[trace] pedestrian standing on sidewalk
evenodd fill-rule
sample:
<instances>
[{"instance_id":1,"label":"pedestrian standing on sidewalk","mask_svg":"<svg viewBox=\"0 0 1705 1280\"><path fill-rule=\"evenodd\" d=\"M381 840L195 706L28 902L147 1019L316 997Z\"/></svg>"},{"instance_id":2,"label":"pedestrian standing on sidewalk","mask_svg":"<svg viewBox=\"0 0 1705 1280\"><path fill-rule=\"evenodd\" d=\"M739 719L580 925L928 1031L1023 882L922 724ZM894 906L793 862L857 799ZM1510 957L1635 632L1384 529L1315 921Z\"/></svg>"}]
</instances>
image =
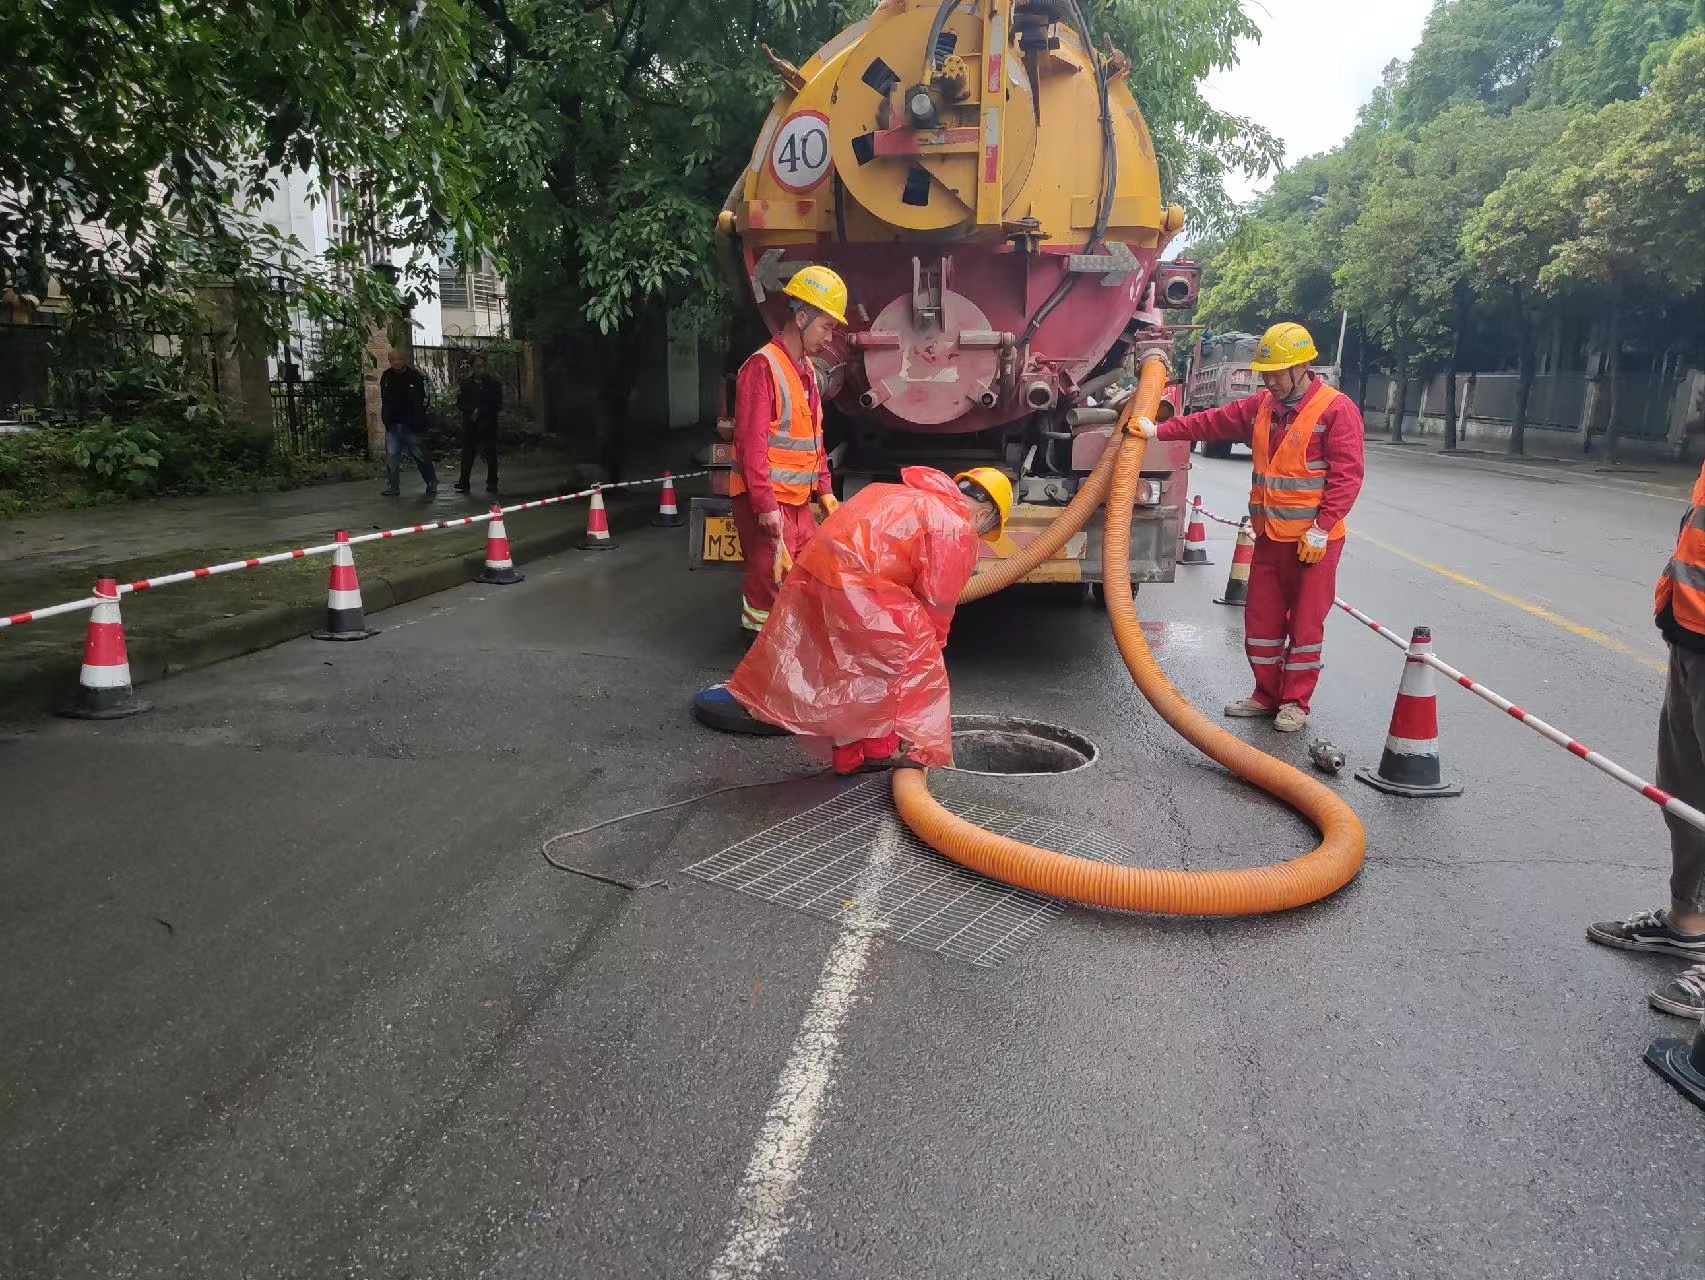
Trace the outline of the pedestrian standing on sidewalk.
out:
<instances>
[{"instance_id":1,"label":"pedestrian standing on sidewalk","mask_svg":"<svg viewBox=\"0 0 1705 1280\"><path fill-rule=\"evenodd\" d=\"M1673 554L1657 584L1654 605L1656 623L1670 646L1667 686L1658 724L1657 787L1691 806L1705 810L1705 466L1701 467ZM1658 1010L1697 1019L1705 1015L1705 833L1666 811L1672 858L1669 908L1642 911L1626 920L1592 923L1587 930L1589 940L1611 947L1676 956L1693 964L1647 997Z\"/></svg>"},{"instance_id":2,"label":"pedestrian standing on sidewalk","mask_svg":"<svg viewBox=\"0 0 1705 1280\"><path fill-rule=\"evenodd\" d=\"M749 639L761 630L777 595L773 569L778 541L796 557L816 530L810 504L814 494L830 514L837 506L823 444L821 399L812 356L826 351L845 320L847 289L840 277L826 266L810 265L795 273L784 288L792 308L776 337L743 363L736 380L732 473L729 481L733 516L745 563L740 624Z\"/></svg>"},{"instance_id":3,"label":"pedestrian standing on sidewalk","mask_svg":"<svg viewBox=\"0 0 1705 1280\"><path fill-rule=\"evenodd\" d=\"M1345 520L1362 486L1364 471L1364 423L1353 401L1310 371L1317 354L1311 335L1300 324L1282 323L1267 329L1250 367L1262 376L1263 392L1157 425L1144 417L1136 428L1151 440L1238 441L1250 446L1253 458L1249 513L1256 540L1245 608L1245 649L1254 676L1255 692L1224 707L1232 718L1273 718L1276 730L1293 733L1304 728L1321 671L1325 622L1334 602L1336 574L1344 546Z\"/></svg>"},{"instance_id":4,"label":"pedestrian standing on sidewalk","mask_svg":"<svg viewBox=\"0 0 1705 1280\"><path fill-rule=\"evenodd\" d=\"M382 496L397 496L400 492L400 475L402 459L407 456L416 462L425 485L426 497L435 496L438 488L436 474L426 449L428 393L425 378L412 364L404 351L393 347L388 354L388 367L380 378L381 419L386 431L386 460L388 484Z\"/></svg>"},{"instance_id":5,"label":"pedestrian standing on sidewalk","mask_svg":"<svg viewBox=\"0 0 1705 1280\"><path fill-rule=\"evenodd\" d=\"M457 403L462 416L461 464L460 478L454 487L457 492L470 492L470 475L476 455L484 457L487 475L485 491L494 495L498 490L498 420L503 401L502 383L488 371L485 355L476 355L459 385Z\"/></svg>"}]
</instances>

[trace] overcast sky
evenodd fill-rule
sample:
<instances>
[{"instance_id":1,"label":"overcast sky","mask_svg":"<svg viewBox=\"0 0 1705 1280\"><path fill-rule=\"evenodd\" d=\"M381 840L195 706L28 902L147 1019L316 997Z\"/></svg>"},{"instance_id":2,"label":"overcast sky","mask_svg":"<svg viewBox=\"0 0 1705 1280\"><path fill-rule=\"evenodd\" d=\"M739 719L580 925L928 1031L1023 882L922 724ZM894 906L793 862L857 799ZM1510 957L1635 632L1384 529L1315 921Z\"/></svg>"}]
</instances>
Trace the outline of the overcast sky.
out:
<instances>
[{"instance_id":1,"label":"overcast sky","mask_svg":"<svg viewBox=\"0 0 1705 1280\"><path fill-rule=\"evenodd\" d=\"M1237 67L1209 79L1205 94L1214 106L1252 119L1273 131L1286 145L1286 164L1337 145L1354 126L1357 109L1364 103L1390 58L1406 58L1417 42L1433 0L1251 0L1245 7L1264 32L1259 42L1243 42ZM1241 202L1267 183L1249 183L1239 175L1227 181L1229 193Z\"/></svg>"}]
</instances>

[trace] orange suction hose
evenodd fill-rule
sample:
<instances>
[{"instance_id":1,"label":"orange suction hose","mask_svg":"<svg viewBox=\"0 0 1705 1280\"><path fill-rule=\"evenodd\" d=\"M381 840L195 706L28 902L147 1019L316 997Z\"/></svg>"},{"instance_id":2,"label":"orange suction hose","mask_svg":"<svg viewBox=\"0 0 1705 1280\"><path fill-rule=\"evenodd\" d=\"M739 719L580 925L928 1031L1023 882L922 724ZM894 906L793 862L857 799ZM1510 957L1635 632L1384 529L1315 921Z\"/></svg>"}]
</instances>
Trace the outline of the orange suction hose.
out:
<instances>
[{"instance_id":1,"label":"orange suction hose","mask_svg":"<svg viewBox=\"0 0 1705 1280\"><path fill-rule=\"evenodd\" d=\"M1118 866L1062 854L988 832L948 812L929 792L926 770L902 769L892 775L893 796L901 818L917 836L946 856L984 875L1053 897L1116 909L1182 915L1239 915L1280 911L1314 902L1334 892L1355 876L1363 861L1366 835L1354 811L1335 793L1303 773L1236 738L1196 710L1164 675L1150 650L1137 618L1129 580L1130 523L1109 518L1106 522L1103 561L1107 607L1116 642L1137 687L1167 723L1210 758L1282 800L1309 819L1322 835L1312 851L1287 861L1238 870L1194 871ZM1143 360L1139 384L1100 463L1059 518L1032 544L997 570L971 580L960 603L983 597L1016 581L1057 550L1086 523L1105 493L1108 512L1132 512L1146 441L1122 431L1132 414L1154 418L1167 375L1164 359L1154 354Z\"/></svg>"}]
</instances>

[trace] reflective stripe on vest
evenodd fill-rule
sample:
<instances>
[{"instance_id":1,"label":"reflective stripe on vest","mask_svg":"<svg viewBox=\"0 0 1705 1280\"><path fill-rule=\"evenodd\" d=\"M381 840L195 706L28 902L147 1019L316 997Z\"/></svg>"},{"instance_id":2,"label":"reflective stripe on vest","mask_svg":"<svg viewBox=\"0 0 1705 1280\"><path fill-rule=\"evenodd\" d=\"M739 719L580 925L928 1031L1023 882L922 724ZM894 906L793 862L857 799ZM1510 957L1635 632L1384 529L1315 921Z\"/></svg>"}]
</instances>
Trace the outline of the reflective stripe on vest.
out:
<instances>
[{"instance_id":1,"label":"reflective stripe on vest","mask_svg":"<svg viewBox=\"0 0 1705 1280\"><path fill-rule=\"evenodd\" d=\"M772 342L756 353L768 364L772 384L774 412L767 437L766 461L767 469L778 503L795 506L807 504L819 479L822 448L820 416L813 414L810 396L797 367L785 351ZM736 454L730 479L730 495L736 496L747 491L742 460Z\"/></svg>"},{"instance_id":2,"label":"reflective stripe on vest","mask_svg":"<svg viewBox=\"0 0 1705 1280\"><path fill-rule=\"evenodd\" d=\"M1275 452L1271 447L1274 398L1264 393L1252 432L1253 463L1249 507L1254 534L1278 541L1298 542L1316 519L1326 483L1326 463L1308 461L1308 443L1325 428L1319 423L1323 414L1341 393L1323 382L1302 405ZM1335 541L1345 536L1345 524L1340 520L1328 534Z\"/></svg>"},{"instance_id":3,"label":"reflective stripe on vest","mask_svg":"<svg viewBox=\"0 0 1705 1280\"><path fill-rule=\"evenodd\" d=\"M1676 622L1690 631L1705 636L1705 464L1695 484L1689 509L1683 519L1673 555L1656 584L1653 612L1660 615L1667 605L1672 611Z\"/></svg>"}]
</instances>

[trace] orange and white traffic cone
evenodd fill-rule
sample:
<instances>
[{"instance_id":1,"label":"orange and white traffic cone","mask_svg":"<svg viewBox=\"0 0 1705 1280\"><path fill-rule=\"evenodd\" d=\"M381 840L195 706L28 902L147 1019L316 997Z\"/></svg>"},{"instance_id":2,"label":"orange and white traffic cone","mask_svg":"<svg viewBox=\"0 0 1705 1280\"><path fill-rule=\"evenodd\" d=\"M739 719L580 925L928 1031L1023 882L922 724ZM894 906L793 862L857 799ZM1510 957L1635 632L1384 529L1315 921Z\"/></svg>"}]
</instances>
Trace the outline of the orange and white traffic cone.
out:
<instances>
[{"instance_id":1,"label":"orange and white traffic cone","mask_svg":"<svg viewBox=\"0 0 1705 1280\"><path fill-rule=\"evenodd\" d=\"M85 647L77 691L71 703L59 709L59 714L70 718L100 720L123 718L150 710L153 704L135 698L132 689L116 579L104 578L97 581L94 593L98 600L92 611L86 634Z\"/></svg>"},{"instance_id":2,"label":"orange and white traffic cone","mask_svg":"<svg viewBox=\"0 0 1705 1280\"><path fill-rule=\"evenodd\" d=\"M1437 714L1432 668L1422 659L1431 653L1431 629L1421 625L1413 632L1389 726L1387 741L1377 770L1359 769L1356 778L1388 794L1419 798L1461 795L1463 786L1442 779Z\"/></svg>"},{"instance_id":3,"label":"orange and white traffic cone","mask_svg":"<svg viewBox=\"0 0 1705 1280\"><path fill-rule=\"evenodd\" d=\"M524 580L524 576L514 568L500 506L494 505L491 509L483 572L475 580L481 583L501 585L515 584Z\"/></svg>"},{"instance_id":4,"label":"orange and white traffic cone","mask_svg":"<svg viewBox=\"0 0 1705 1280\"><path fill-rule=\"evenodd\" d=\"M592 494L585 534L580 545L581 550L600 551L615 549L617 545L611 536L606 509L600 488L595 487Z\"/></svg>"},{"instance_id":5,"label":"orange and white traffic cone","mask_svg":"<svg viewBox=\"0 0 1705 1280\"><path fill-rule=\"evenodd\" d=\"M366 627L364 609L355 564L347 532L340 530L335 536L336 547L329 573L326 626L312 633L314 639L334 641L352 641L363 640L377 634L377 630Z\"/></svg>"},{"instance_id":6,"label":"orange and white traffic cone","mask_svg":"<svg viewBox=\"0 0 1705 1280\"><path fill-rule=\"evenodd\" d=\"M1178 563L1189 565L1203 565L1212 563L1207 550L1205 530L1201 509L1201 500L1198 494L1193 502L1190 522L1187 529L1185 547Z\"/></svg>"},{"instance_id":7,"label":"orange and white traffic cone","mask_svg":"<svg viewBox=\"0 0 1705 1280\"><path fill-rule=\"evenodd\" d=\"M664 473L658 513L651 523L659 527L681 527L684 522L679 510L671 473L667 469Z\"/></svg>"},{"instance_id":8,"label":"orange and white traffic cone","mask_svg":"<svg viewBox=\"0 0 1705 1280\"><path fill-rule=\"evenodd\" d=\"M1239 525L1233 559L1231 563L1223 596L1216 598L1215 602L1224 605L1241 607L1247 604L1248 584L1255 540L1246 517Z\"/></svg>"}]
</instances>

